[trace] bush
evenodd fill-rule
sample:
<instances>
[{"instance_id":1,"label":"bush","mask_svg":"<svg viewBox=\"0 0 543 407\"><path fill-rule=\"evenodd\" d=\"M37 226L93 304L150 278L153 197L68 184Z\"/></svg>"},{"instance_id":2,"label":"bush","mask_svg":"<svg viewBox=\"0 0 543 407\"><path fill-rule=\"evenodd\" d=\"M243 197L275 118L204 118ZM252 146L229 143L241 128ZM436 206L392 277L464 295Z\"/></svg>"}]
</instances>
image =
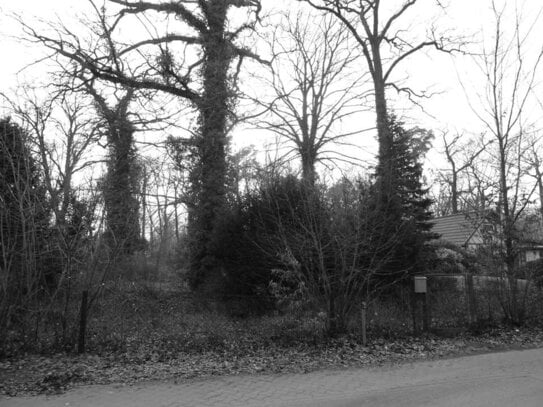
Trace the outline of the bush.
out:
<instances>
[{"instance_id":1,"label":"bush","mask_svg":"<svg viewBox=\"0 0 543 407\"><path fill-rule=\"evenodd\" d=\"M480 274L483 268L476 253L474 253L450 243L439 241L434 243L430 247L432 250L428 252L427 265L427 269L429 273L440 274Z\"/></svg>"},{"instance_id":2,"label":"bush","mask_svg":"<svg viewBox=\"0 0 543 407\"><path fill-rule=\"evenodd\" d=\"M330 333L347 331L349 320L356 311L356 303L370 298L398 283L413 271L421 269L425 241L429 235L417 226L420 222L412 215L391 225L391 221L400 219L376 204L375 191L368 182L343 180L330 187L308 185L291 175L263 180L260 187L236 199L222 214L211 243L220 268L205 282L205 296L220 299L237 316L244 317L257 313L262 313L274 308L324 311L327 316L327 325Z\"/></svg>"},{"instance_id":3,"label":"bush","mask_svg":"<svg viewBox=\"0 0 543 407\"><path fill-rule=\"evenodd\" d=\"M543 259L539 259L534 261L529 262L522 265L516 270L516 277L518 278L525 279L534 283L538 288L543 288Z\"/></svg>"},{"instance_id":4,"label":"bush","mask_svg":"<svg viewBox=\"0 0 543 407\"><path fill-rule=\"evenodd\" d=\"M291 175L270 180L255 191L246 193L241 200L230 205L221 218L214 239L214 250L223 268L207 284L208 291L224 301L236 316L243 316L264 312L274 307L274 300L268 288L273 277L271 272L280 265L275 247L270 247L269 236L275 236L278 231L277 216L287 221L292 215L290 202L300 202L304 197L301 192L301 184Z\"/></svg>"}]
</instances>

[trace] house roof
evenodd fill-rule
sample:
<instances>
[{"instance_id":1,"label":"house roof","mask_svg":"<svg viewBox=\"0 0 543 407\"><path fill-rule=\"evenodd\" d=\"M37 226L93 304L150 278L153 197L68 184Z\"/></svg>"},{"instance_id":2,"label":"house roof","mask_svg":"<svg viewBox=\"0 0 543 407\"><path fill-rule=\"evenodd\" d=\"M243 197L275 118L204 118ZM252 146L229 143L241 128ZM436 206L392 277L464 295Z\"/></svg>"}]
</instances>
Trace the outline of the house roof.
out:
<instances>
[{"instance_id":1,"label":"house roof","mask_svg":"<svg viewBox=\"0 0 543 407\"><path fill-rule=\"evenodd\" d=\"M482 235L479 230L482 221L474 214L460 213L432 219L433 227L432 231L440 235L439 239L460 246L466 246L470 244L482 244Z\"/></svg>"}]
</instances>

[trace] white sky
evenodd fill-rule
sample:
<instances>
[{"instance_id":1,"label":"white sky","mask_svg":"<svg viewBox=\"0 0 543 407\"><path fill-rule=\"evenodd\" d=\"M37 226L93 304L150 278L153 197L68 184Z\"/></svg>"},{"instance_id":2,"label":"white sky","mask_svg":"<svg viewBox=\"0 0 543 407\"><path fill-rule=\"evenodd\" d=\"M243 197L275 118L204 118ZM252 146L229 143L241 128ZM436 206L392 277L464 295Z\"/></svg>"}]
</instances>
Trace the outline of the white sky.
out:
<instances>
[{"instance_id":1,"label":"white sky","mask_svg":"<svg viewBox=\"0 0 543 407\"><path fill-rule=\"evenodd\" d=\"M409 85L416 89L426 89L430 88L443 93L421 102L428 114L422 113L417 107L405 112L406 116L413 118L413 123L433 130L448 129L468 130L473 133L479 133L484 129L469 107L463 90L458 81L459 75L470 89L478 85L467 71L471 70L467 57L458 56L453 60L450 56L433 52L430 57L420 56L409 60L399 68L398 76L409 75ZM18 13L30 22L36 18L47 20L58 18L67 21L88 8L87 0L0 0L0 48L2 59L0 66L0 92L8 92L16 86L19 80L24 80L24 73L17 76L18 72L35 59L39 51L25 46L9 36L18 32L18 26L9 18L8 13ZM449 0L450 5L447 12L447 17L442 20L442 25L453 27L461 34L476 33L485 27L487 32L491 20L490 0ZM414 29L427 21L426 10L430 10L435 0L422 0L412 15ZM272 7L283 8L293 4L294 0L263 0L264 10L268 10ZM239 145L255 142L251 137L241 132L234 136L234 141ZM526 0L527 15L541 6L540 0ZM371 149L374 144L372 136L364 135L359 144ZM537 28L531 37L536 41L543 40L543 29ZM438 155L430 156L430 161L439 161ZM439 167L440 162L431 162L433 166ZM6 112L0 106L0 116ZM31 73L36 75L36 67ZM511 4L513 0L506 0Z\"/></svg>"}]
</instances>

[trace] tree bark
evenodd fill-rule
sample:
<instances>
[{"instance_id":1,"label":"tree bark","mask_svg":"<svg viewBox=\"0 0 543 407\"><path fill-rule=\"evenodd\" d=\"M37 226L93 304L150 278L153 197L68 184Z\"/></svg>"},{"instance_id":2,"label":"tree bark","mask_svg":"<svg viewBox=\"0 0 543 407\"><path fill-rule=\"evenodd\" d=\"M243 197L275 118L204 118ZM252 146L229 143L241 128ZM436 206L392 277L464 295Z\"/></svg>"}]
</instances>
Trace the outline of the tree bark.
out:
<instances>
[{"instance_id":1,"label":"tree bark","mask_svg":"<svg viewBox=\"0 0 543 407\"><path fill-rule=\"evenodd\" d=\"M87 323L88 303L88 291L84 290L82 293L81 305L80 310L80 319L79 330L78 343L77 350L79 354L85 353L85 344Z\"/></svg>"},{"instance_id":2,"label":"tree bark","mask_svg":"<svg viewBox=\"0 0 543 407\"><path fill-rule=\"evenodd\" d=\"M192 237L191 252L191 270L190 283L193 288L197 288L212 277L217 271L219 266L215 248L217 223L226 203L226 163L227 139L226 131L229 108L230 91L228 83L228 69L233 56L229 49L229 45L225 37L225 28L228 6L223 0L211 0L208 4L207 17L209 30L202 33L204 56L203 79L203 93L199 103L200 117L200 132L195 141L199 161L190 177L196 204L190 219L189 229Z\"/></svg>"},{"instance_id":3,"label":"tree bark","mask_svg":"<svg viewBox=\"0 0 543 407\"><path fill-rule=\"evenodd\" d=\"M315 171L316 159L315 154L311 151L310 147L306 147L302 152L301 159L302 157L302 179L307 186L314 187L316 180L316 169Z\"/></svg>"}]
</instances>

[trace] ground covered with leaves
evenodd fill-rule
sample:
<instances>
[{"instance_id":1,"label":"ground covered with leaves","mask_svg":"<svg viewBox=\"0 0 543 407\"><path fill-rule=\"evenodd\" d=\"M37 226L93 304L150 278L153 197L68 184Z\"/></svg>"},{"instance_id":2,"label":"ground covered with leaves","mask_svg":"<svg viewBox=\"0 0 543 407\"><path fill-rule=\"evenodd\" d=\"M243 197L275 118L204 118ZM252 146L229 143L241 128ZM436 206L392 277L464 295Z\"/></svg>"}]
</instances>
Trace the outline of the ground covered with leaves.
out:
<instances>
[{"instance_id":1,"label":"ground covered with leaves","mask_svg":"<svg viewBox=\"0 0 543 407\"><path fill-rule=\"evenodd\" d=\"M277 343L259 344L249 341L216 343L205 349L186 351L175 351L177 347L165 340L148 341L147 346L142 346L123 352L111 352L81 355L55 354L47 356L28 355L6 359L0 362L0 392L6 396L59 393L80 384L131 384L143 381L168 380L186 380L191 378L221 375L293 373L303 373L321 369L373 366L417 360L432 359L500 350L529 348L543 346L543 329L495 329L480 335L462 334L454 338L442 338L432 335L391 339L373 339L368 346L363 346L357 337L346 337L326 340L316 344L302 343L285 346Z\"/></svg>"},{"instance_id":2,"label":"ground covered with leaves","mask_svg":"<svg viewBox=\"0 0 543 407\"><path fill-rule=\"evenodd\" d=\"M43 330L39 332L40 342L33 348L15 341L5 348L0 359L0 393L7 396L58 393L81 384L131 384L143 381L166 380L182 380L220 375L302 373L322 369L373 366L419 360L448 357L472 353L543 346L543 329L531 328L499 328L495 326L481 334L442 332L457 336L446 338L434 335L411 336L408 322L410 315L405 305L390 307L381 306L374 308L369 319L370 328L368 345L363 347L358 325L351 327L352 335L335 338L328 338L324 332L324 320L321 314L309 311L274 313L257 316L232 315L235 304L201 302L185 290L167 290L146 286L131 286L125 289L106 292L90 315L87 336L87 354L76 355L73 347L58 347L52 324L42 323ZM542 326L541 322L534 321L533 326Z\"/></svg>"}]
</instances>

